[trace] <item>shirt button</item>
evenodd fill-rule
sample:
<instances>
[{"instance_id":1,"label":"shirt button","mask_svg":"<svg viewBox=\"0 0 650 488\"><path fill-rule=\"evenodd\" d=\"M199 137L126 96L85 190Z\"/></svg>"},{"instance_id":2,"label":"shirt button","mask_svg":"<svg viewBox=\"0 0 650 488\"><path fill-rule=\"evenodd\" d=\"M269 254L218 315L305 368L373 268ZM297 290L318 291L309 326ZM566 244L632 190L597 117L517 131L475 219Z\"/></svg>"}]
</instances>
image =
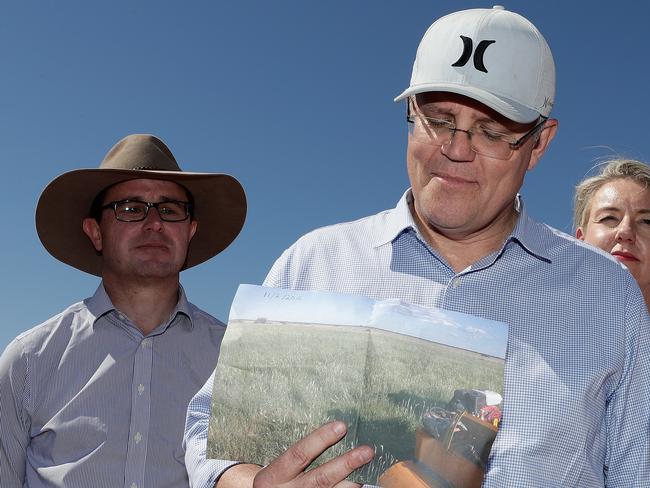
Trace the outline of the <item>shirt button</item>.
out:
<instances>
[{"instance_id":1,"label":"shirt button","mask_svg":"<svg viewBox=\"0 0 650 488\"><path fill-rule=\"evenodd\" d=\"M139 395L142 395L145 389L144 385L143 384L139 384L137 390Z\"/></svg>"},{"instance_id":2,"label":"shirt button","mask_svg":"<svg viewBox=\"0 0 650 488\"><path fill-rule=\"evenodd\" d=\"M130 486L130 488L137 488L137 485L134 481Z\"/></svg>"},{"instance_id":3,"label":"shirt button","mask_svg":"<svg viewBox=\"0 0 650 488\"><path fill-rule=\"evenodd\" d=\"M118 313L118 315L119 319L124 321L125 320L126 320L125 314L124 316L122 313Z\"/></svg>"},{"instance_id":4,"label":"shirt button","mask_svg":"<svg viewBox=\"0 0 650 488\"><path fill-rule=\"evenodd\" d=\"M151 341L152 340L148 338L144 338L142 342L142 346L145 348L150 347Z\"/></svg>"},{"instance_id":5,"label":"shirt button","mask_svg":"<svg viewBox=\"0 0 650 488\"><path fill-rule=\"evenodd\" d=\"M135 436L135 441L137 445L142 439L142 436L138 431Z\"/></svg>"},{"instance_id":6,"label":"shirt button","mask_svg":"<svg viewBox=\"0 0 650 488\"><path fill-rule=\"evenodd\" d=\"M461 283L461 279L459 277L455 277L452 282L452 286L453 288L457 288L459 287Z\"/></svg>"}]
</instances>

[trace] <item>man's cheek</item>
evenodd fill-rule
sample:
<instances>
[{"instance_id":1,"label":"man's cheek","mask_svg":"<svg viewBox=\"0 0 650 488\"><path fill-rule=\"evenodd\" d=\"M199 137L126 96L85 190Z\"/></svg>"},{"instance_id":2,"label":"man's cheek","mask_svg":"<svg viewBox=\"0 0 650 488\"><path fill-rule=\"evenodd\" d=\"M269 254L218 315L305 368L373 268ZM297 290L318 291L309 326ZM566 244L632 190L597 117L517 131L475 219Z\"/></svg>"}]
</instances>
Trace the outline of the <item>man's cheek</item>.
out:
<instances>
[{"instance_id":1,"label":"man's cheek","mask_svg":"<svg viewBox=\"0 0 650 488\"><path fill-rule=\"evenodd\" d=\"M408 149L408 155L411 166L416 166L425 164L431 161L440 147L411 140L410 139Z\"/></svg>"}]
</instances>

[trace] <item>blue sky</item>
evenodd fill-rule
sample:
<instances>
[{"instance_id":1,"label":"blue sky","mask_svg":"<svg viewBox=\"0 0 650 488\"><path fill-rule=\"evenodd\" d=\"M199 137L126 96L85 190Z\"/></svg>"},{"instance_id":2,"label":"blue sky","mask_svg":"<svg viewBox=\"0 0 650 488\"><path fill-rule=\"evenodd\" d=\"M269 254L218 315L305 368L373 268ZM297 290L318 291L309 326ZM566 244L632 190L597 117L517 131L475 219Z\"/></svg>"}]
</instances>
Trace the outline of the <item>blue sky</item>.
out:
<instances>
[{"instance_id":1,"label":"blue sky","mask_svg":"<svg viewBox=\"0 0 650 488\"><path fill-rule=\"evenodd\" d=\"M6 211L0 243L0 300L5 322L0 331L0 349L18 334L92 293L99 281L53 259L40 245L34 226L34 209L42 188L59 173L82 167L96 167L110 147L125 134L143 132L156 134L166 141L185 170L227 172L239 178L248 193L249 215L243 232L229 249L203 265L183 273L182 280L192 302L225 320L238 283L260 283L276 257L299 236L314 227L355 219L393 206L408 185L404 159L406 132L403 105L391 102L408 84L415 51L421 35L436 17L457 9L493 5L479 2L346 0L315 1L131 1L91 2L78 0L53 2L4 2L0 20L0 135L3 173L0 184ZM560 120L558 135L542 162L528 176L523 192L530 214L564 231L571 231L571 189L599 159L616 154L642 159L650 158L648 130L644 110L649 106L647 36L648 7L645 2L571 2L509 1L505 6L530 18L546 36L556 59L558 88L554 116Z\"/></svg>"}]
</instances>

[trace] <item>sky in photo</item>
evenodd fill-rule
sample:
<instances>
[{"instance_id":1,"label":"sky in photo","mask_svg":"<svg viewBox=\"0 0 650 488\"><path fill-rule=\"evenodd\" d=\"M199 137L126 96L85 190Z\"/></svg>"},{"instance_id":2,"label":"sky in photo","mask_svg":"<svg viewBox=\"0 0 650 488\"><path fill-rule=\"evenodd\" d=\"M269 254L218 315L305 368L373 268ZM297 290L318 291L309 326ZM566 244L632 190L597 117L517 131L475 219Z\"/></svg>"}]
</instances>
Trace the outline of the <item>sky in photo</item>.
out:
<instances>
[{"instance_id":1,"label":"sky in photo","mask_svg":"<svg viewBox=\"0 0 650 488\"><path fill-rule=\"evenodd\" d=\"M251 285L241 285L237 290L230 312L230 320L262 320L296 323L369 327L411 336L446 345L505 359L508 329L507 324L462 313L410 304L400 300L376 300L342 293L284 290Z\"/></svg>"}]
</instances>

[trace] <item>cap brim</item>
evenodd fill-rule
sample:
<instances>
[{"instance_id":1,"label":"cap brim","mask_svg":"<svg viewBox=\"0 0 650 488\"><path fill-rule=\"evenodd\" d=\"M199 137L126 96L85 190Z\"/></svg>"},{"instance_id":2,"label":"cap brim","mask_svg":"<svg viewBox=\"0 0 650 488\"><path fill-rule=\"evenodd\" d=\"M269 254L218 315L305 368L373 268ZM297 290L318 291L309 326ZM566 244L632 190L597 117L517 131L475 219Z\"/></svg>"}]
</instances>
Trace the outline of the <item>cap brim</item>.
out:
<instances>
[{"instance_id":1,"label":"cap brim","mask_svg":"<svg viewBox=\"0 0 650 488\"><path fill-rule=\"evenodd\" d=\"M247 207L245 194L241 185L234 177L225 174L143 170L101 169L94 168L74 170L63 174L53 180L43 191L38 201L35 218L38 235L45 248L57 259L76 268L101 277L102 259L82 230L82 220L88 216L94 198L105 188L124 181L141 178L169 180L184 186L192 195L195 201L194 218L198 223L197 230L190 244L184 270L209 259L223 250L237 237L244 224Z\"/></svg>"},{"instance_id":2,"label":"cap brim","mask_svg":"<svg viewBox=\"0 0 650 488\"><path fill-rule=\"evenodd\" d=\"M539 112L507 98L498 96L487 91L468 86L449 83L434 83L411 86L394 99L395 103L413 95L428 92L450 92L466 96L475 100L489 107L510 120L520 123L530 123L538 119L541 115Z\"/></svg>"}]
</instances>

